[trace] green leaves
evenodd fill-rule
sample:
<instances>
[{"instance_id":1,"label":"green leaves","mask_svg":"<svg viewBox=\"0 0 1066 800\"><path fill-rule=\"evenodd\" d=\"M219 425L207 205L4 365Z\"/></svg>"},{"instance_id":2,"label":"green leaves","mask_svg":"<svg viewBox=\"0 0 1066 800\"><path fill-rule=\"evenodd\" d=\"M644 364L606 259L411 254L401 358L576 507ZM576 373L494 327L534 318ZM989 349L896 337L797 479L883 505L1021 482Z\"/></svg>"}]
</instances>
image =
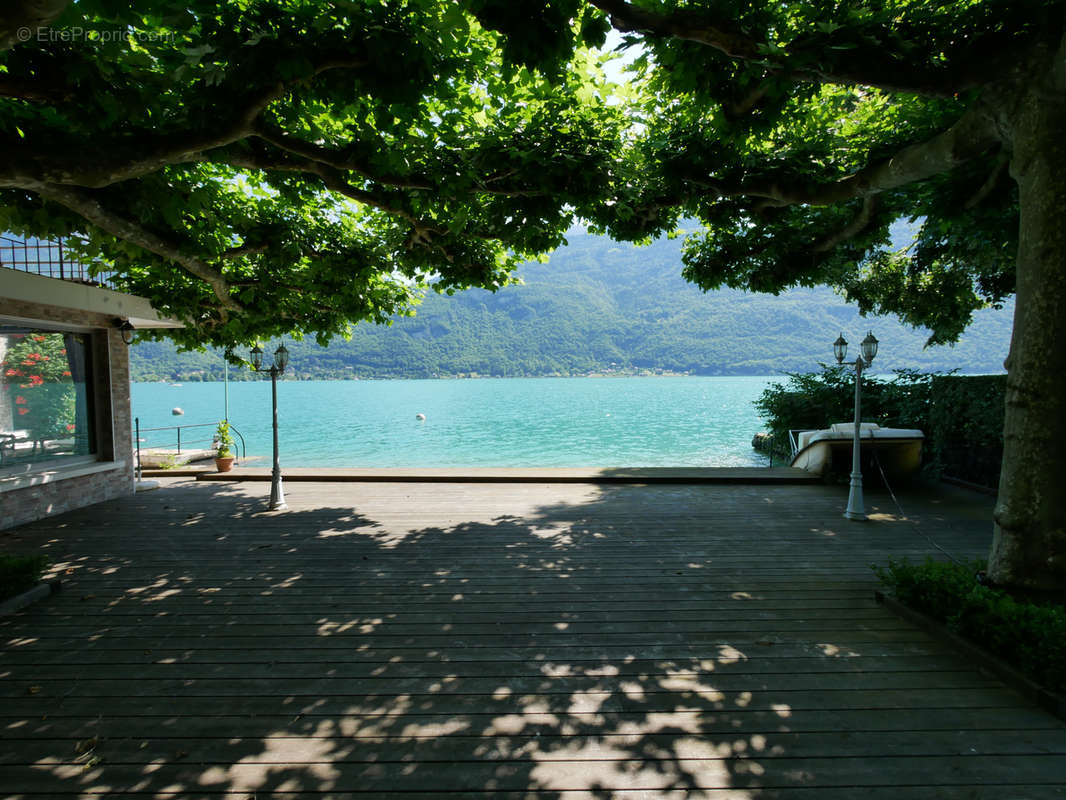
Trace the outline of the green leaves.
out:
<instances>
[{"instance_id":1,"label":"green leaves","mask_svg":"<svg viewBox=\"0 0 1066 800\"><path fill-rule=\"evenodd\" d=\"M606 42L608 32L612 29L608 17L597 9L586 7L580 21L579 39L588 47L597 48L603 47Z\"/></svg>"},{"instance_id":2,"label":"green leaves","mask_svg":"<svg viewBox=\"0 0 1066 800\"><path fill-rule=\"evenodd\" d=\"M7 228L43 236L82 232L82 254L188 326L175 336L184 344L239 344L288 331L315 333L322 341L348 332L350 321L380 321L408 312L430 282L439 291L506 286L516 262L556 247L578 211L605 194L624 121L592 83L594 59L583 53L581 71L562 68L576 41L602 42L607 26L602 13L582 10L578 1L545 4L532 18L512 4L481 3L484 18L531 20L529 50L517 58L461 4L433 0L333 4L256 0L219 5L206 0L141 7L86 0L68 8L62 26L101 31L119 27L130 35L73 42L33 42L0 55L0 68L27 81L47 71L72 98L66 103L1 100L0 135L33 143L11 155L31 177L76 187L51 203L13 188L5 189ZM544 66L543 74L520 64L526 60Z\"/></svg>"},{"instance_id":3,"label":"green leaves","mask_svg":"<svg viewBox=\"0 0 1066 800\"><path fill-rule=\"evenodd\" d=\"M986 566L985 562L947 563L927 559L923 564L912 564L905 559L901 561L890 560L885 568L874 567L881 582L892 590L900 602L933 618L986 651L1005 660L1054 692L1066 691L1066 608L1052 603L1042 604L1023 597L1013 597L1005 591L978 581Z\"/></svg>"},{"instance_id":4,"label":"green leaves","mask_svg":"<svg viewBox=\"0 0 1066 800\"><path fill-rule=\"evenodd\" d=\"M711 0L618 5L608 15L585 0L431 0L322 4L311 0L135 3L86 0L71 4L53 28L97 32L76 42L61 36L26 43L0 54L4 79L33 89L0 98L0 136L5 146L11 224L42 236L84 231L87 250L188 323L190 336L230 342L288 324L330 336L345 329L343 319L380 319L410 303L394 278L434 283L442 290L502 286L515 259L550 251L577 217L621 239L643 241L696 217L703 228L686 246L685 275L704 288L725 285L773 292L789 286L827 283L845 290L866 310L892 311L933 328L935 341L951 341L981 304L998 302L1013 290L1010 261L1018 210L996 153L923 183L850 192L871 165L884 164L956 123L976 97L969 84L955 92L955 62L972 68L975 49L990 36L1021 43L1039 35L1059 4L1023 0L1021 12L995 0L947 5L901 0L885 4ZM613 20L636 55L637 82L616 90L605 78L600 54ZM914 249L901 256L887 248L888 226L903 214L926 220ZM84 203L44 203L33 193L42 181L77 191ZM354 263L359 275L360 298L336 290ZM269 276L290 290L284 303ZM945 287L947 302L933 303L936 287Z\"/></svg>"},{"instance_id":5,"label":"green leaves","mask_svg":"<svg viewBox=\"0 0 1066 800\"><path fill-rule=\"evenodd\" d=\"M978 308L999 303L1012 292L1018 209L1012 185L1003 178L1003 155L990 152L951 172L896 182L890 190L864 185L873 169L892 170L909 148L920 148L960 120L976 93L946 91L953 59L968 65L972 56L955 37L965 29L971 45L1000 36L989 16L995 3L974 2L952 7L899 0L890 4L696 2L643 5L647 18L624 18L629 42L645 47L637 97L639 129L614 182L611 203L593 213L593 221L616 237L634 240L668 231L682 217L696 218L704 229L686 242L684 275L704 289L726 286L773 293L788 287L827 284L842 290L865 313L897 312L906 322L931 328L930 343L954 342ZM902 217L921 220L915 246L899 253L888 244L889 226ZM1019 30L1030 30L1029 22L1011 19Z\"/></svg>"},{"instance_id":6,"label":"green leaves","mask_svg":"<svg viewBox=\"0 0 1066 800\"><path fill-rule=\"evenodd\" d=\"M48 565L48 559L42 555L29 555L0 553L0 602L6 600L32 588L39 582L42 573Z\"/></svg>"},{"instance_id":7,"label":"green leaves","mask_svg":"<svg viewBox=\"0 0 1066 800\"><path fill-rule=\"evenodd\" d=\"M922 430L926 437L923 455L926 470L936 476L943 474L992 488L998 480L1003 452L1003 435L1005 375L962 376L951 374L922 373L914 370L895 370L890 381L863 375L863 420L877 422L885 427L913 428ZM854 372L846 366L823 366L820 373L790 374L787 383L775 383L763 393L755 405L772 434L782 457L788 456L788 430L822 429L852 416Z\"/></svg>"}]
</instances>

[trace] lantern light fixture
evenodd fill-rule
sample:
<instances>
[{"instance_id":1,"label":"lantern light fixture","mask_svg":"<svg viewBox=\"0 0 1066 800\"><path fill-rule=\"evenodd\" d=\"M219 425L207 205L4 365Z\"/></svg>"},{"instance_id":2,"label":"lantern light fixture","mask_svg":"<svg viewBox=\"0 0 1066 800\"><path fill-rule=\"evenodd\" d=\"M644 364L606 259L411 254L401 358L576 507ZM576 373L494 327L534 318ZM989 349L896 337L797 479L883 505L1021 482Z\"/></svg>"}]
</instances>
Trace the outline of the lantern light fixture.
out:
<instances>
[{"instance_id":1,"label":"lantern light fixture","mask_svg":"<svg viewBox=\"0 0 1066 800\"><path fill-rule=\"evenodd\" d=\"M861 343L862 356L866 367L869 367L877 353L879 342L870 331Z\"/></svg>"},{"instance_id":2,"label":"lantern light fixture","mask_svg":"<svg viewBox=\"0 0 1066 800\"><path fill-rule=\"evenodd\" d=\"M838 364L841 364L846 357L848 344L841 333L837 340L833 344L834 355Z\"/></svg>"},{"instance_id":3,"label":"lantern light fixture","mask_svg":"<svg viewBox=\"0 0 1066 800\"><path fill-rule=\"evenodd\" d=\"M114 318L113 323L114 327L118 330L124 343L128 346L132 343L135 331L135 327L128 319L118 318Z\"/></svg>"},{"instance_id":4,"label":"lantern light fixture","mask_svg":"<svg viewBox=\"0 0 1066 800\"><path fill-rule=\"evenodd\" d=\"M284 371L287 366L289 359L289 352L282 343L274 353L274 364L278 371Z\"/></svg>"}]
</instances>

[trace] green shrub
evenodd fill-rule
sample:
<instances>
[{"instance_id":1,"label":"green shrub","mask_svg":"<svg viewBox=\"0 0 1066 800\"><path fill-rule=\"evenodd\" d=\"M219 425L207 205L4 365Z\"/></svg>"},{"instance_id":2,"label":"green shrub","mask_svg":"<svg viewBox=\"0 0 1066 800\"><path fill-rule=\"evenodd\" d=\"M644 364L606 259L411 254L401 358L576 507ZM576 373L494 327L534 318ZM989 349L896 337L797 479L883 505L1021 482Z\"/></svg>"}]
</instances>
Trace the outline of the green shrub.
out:
<instances>
[{"instance_id":1,"label":"green shrub","mask_svg":"<svg viewBox=\"0 0 1066 800\"><path fill-rule=\"evenodd\" d=\"M927 472L935 476L947 475L989 487L997 485L1002 456L1003 438L1005 375L965 376L897 370L889 380L867 376L863 378L862 419L885 427L918 428L926 434L924 457ZM771 384L754 404L774 440L774 456L784 459L790 455L788 430L824 429L833 423L853 420L854 374L852 367L822 365L822 373L790 374L788 382Z\"/></svg>"},{"instance_id":2,"label":"green shrub","mask_svg":"<svg viewBox=\"0 0 1066 800\"><path fill-rule=\"evenodd\" d=\"M42 572L47 565L47 559L40 555L25 556L21 555L0 554L0 601L6 600L34 587L39 581Z\"/></svg>"},{"instance_id":3,"label":"green shrub","mask_svg":"<svg viewBox=\"0 0 1066 800\"><path fill-rule=\"evenodd\" d=\"M219 421L216 430L216 458L228 458L233 455L234 441L233 437L230 431L230 426L228 420Z\"/></svg>"},{"instance_id":4,"label":"green shrub","mask_svg":"<svg viewBox=\"0 0 1066 800\"><path fill-rule=\"evenodd\" d=\"M934 376L932 383L927 435L930 434L929 457L938 472L989 487L997 487L1002 458L1006 381L1004 374L983 376Z\"/></svg>"},{"instance_id":5,"label":"green shrub","mask_svg":"<svg viewBox=\"0 0 1066 800\"><path fill-rule=\"evenodd\" d=\"M826 429L830 424L851 421L854 417L854 369L849 366L829 366L823 364L821 373L789 374L788 383L772 383L754 404L775 442L775 455L784 458L790 456L789 430ZM930 402L930 387L934 374L908 370L897 370L891 379L885 380L863 376L862 419L886 427L925 428Z\"/></svg>"},{"instance_id":6,"label":"green shrub","mask_svg":"<svg viewBox=\"0 0 1066 800\"><path fill-rule=\"evenodd\" d=\"M1005 592L979 583L975 576L984 569L984 562L976 561L966 565L928 560L921 566L890 559L887 568L873 567L881 582L890 589L900 602L945 624L950 629L991 653L1004 659L1049 689L1066 693L1066 607L1051 603L1043 604L1017 599Z\"/></svg>"}]
</instances>

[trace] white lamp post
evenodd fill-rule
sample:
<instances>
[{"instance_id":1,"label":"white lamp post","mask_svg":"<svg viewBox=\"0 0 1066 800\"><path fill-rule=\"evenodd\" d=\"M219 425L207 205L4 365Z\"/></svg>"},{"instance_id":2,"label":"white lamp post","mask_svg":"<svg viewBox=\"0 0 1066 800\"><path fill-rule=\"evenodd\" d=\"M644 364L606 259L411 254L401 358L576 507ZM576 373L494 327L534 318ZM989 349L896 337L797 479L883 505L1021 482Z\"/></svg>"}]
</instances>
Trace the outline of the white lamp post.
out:
<instances>
[{"instance_id":1,"label":"white lamp post","mask_svg":"<svg viewBox=\"0 0 1066 800\"><path fill-rule=\"evenodd\" d=\"M877 353L878 341L870 331L867 336L861 343L861 355L854 363L856 374L855 389L853 454L848 503L844 516L853 520L867 520L864 505L860 456L860 435L861 431L860 414L861 392L861 377L864 366L868 368ZM835 356L838 364L843 363L847 353L847 342L841 334L833 345Z\"/></svg>"},{"instance_id":2,"label":"white lamp post","mask_svg":"<svg viewBox=\"0 0 1066 800\"><path fill-rule=\"evenodd\" d=\"M257 344L251 351L252 367L255 372L269 372L272 383L272 393L273 463L270 502L270 510L282 510L287 508L284 498L280 466L278 428L277 395L277 376L284 372L290 355L284 345L279 346L274 353L273 364L268 368L263 367L263 351Z\"/></svg>"}]
</instances>

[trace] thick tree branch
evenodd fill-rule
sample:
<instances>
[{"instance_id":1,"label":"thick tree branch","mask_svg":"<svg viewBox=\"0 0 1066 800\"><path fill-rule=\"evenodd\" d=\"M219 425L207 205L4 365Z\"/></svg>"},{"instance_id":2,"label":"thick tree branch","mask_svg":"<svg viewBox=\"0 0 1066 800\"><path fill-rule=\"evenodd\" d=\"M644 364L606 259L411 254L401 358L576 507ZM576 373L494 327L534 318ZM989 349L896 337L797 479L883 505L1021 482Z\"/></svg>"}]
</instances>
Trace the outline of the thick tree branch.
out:
<instances>
[{"instance_id":1,"label":"thick tree branch","mask_svg":"<svg viewBox=\"0 0 1066 800\"><path fill-rule=\"evenodd\" d=\"M42 197L64 206L107 233L144 249L179 265L188 272L206 282L210 287L219 301L224 319L226 309L240 311L243 307L230 296L229 286L224 277L213 267L202 259L184 252L179 245L146 229L141 225L106 208L88 192L75 188L51 184L40 184L29 189Z\"/></svg>"},{"instance_id":2,"label":"thick tree branch","mask_svg":"<svg viewBox=\"0 0 1066 800\"><path fill-rule=\"evenodd\" d=\"M268 104L283 96L287 85L278 82L249 93L235 110L208 126L152 137L138 139L136 144L124 140L99 144L92 159L86 159L81 151L59 153L49 152L34 152L32 142L27 147L28 152L16 154L22 171L32 173L16 179L15 185L23 185L27 179L36 182L98 188L150 174L170 165L186 163L199 160L204 151L237 141L247 136L255 119Z\"/></svg>"},{"instance_id":3,"label":"thick tree branch","mask_svg":"<svg viewBox=\"0 0 1066 800\"><path fill-rule=\"evenodd\" d=\"M986 152L1000 142L1000 135L991 115L979 103L965 113L955 124L927 141L908 146L892 157L876 163L838 181L822 183L785 176L739 182L732 184L705 177L690 176L691 182L715 192L724 197L744 197L763 198L756 208L799 204L816 205L829 205L884 192L946 172Z\"/></svg>"},{"instance_id":4,"label":"thick tree branch","mask_svg":"<svg viewBox=\"0 0 1066 800\"><path fill-rule=\"evenodd\" d=\"M434 246L433 240L443 233L439 228L421 219L397 202L397 198L359 188L346 180L341 171L325 164L283 153L277 155L260 152L243 152L230 154L219 154L218 160L229 165L249 169L299 173L317 177L325 188L361 203L375 208L402 219L412 226L407 247Z\"/></svg>"},{"instance_id":5,"label":"thick tree branch","mask_svg":"<svg viewBox=\"0 0 1066 800\"><path fill-rule=\"evenodd\" d=\"M979 105L970 110L951 127L925 142L908 146L892 157L870 166L838 182L811 190L785 191L781 199L790 203L807 203L813 205L826 205L893 189L947 172L964 163L985 153L1000 142L999 133L991 116Z\"/></svg>"},{"instance_id":6,"label":"thick tree branch","mask_svg":"<svg viewBox=\"0 0 1066 800\"><path fill-rule=\"evenodd\" d=\"M965 203L964 208L968 210L975 208L979 205L993 192L1007 172L1010 162L1009 158L1005 153L1001 153L996 159L995 165L993 169L977 192Z\"/></svg>"},{"instance_id":7,"label":"thick tree branch","mask_svg":"<svg viewBox=\"0 0 1066 800\"><path fill-rule=\"evenodd\" d=\"M35 184L69 185L90 188L101 188L126 180L142 177L167 166L201 160L203 151L237 141L249 134L251 122L269 103L283 94L285 85L279 83L262 89L252 94L235 114L206 130L188 131L157 136L147 144L118 141L98 145L92 159L86 159L82 150L65 148L63 152L35 149L32 142L9 149L11 159L5 169L0 166L0 187L29 187Z\"/></svg>"},{"instance_id":8,"label":"thick tree branch","mask_svg":"<svg viewBox=\"0 0 1066 800\"><path fill-rule=\"evenodd\" d=\"M648 32L698 42L709 46L732 58L748 61L766 61L766 52L759 48L760 43L748 36L729 20L721 19L712 21L708 16L688 11L675 11L669 14L661 14L635 6L625 0L590 0L590 3L610 15L613 26L623 32Z\"/></svg>"},{"instance_id":9,"label":"thick tree branch","mask_svg":"<svg viewBox=\"0 0 1066 800\"><path fill-rule=\"evenodd\" d=\"M428 175L392 175L375 171L366 162L339 151L317 145L288 135L262 123L256 125L255 135L264 141L288 153L317 165L312 171L321 175L318 167L327 167L341 172L352 171L377 184L405 190L435 191L440 188ZM518 169L510 169L492 175L476 183L480 192L497 196L520 197L542 196L548 193L544 190L494 185L518 173ZM346 189L343 193L358 200L362 198L350 195Z\"/></svg>"},{"instance_id":10,"label":"thick tree branch","mask_svg":"<svg viewBox=\"0 0 1066 800\"><path fill-rule=\"evenodd\" d=\"M868 195L864 198L861 210L850 223L840 230L816 243L813 247L813 251L819 253L829 252L843 242L852 238L866 229L873 220L879 207L880 203L878 195Z\"/></svg>"},{"instance_id":11,"label":"thick tree branch","mask_svg":"<svg viewBox=\"0 0 1066 800\"><path fill-rule=\"evenodd\" d=\"M358 188L345 180L340 170L316 161L283 153L275 154L260 151L252 152L217 151L213 154L208 154L205 160L245 169L298 173L316 176L328 188L361 203L403 218L414 224L418 221L410 212L385 195Z\"/></svg>"},{"instance_id":12,"label":"thick tree branch","mask_svg":"<svg viewBox=\"0 0 1066 800\"><path fill-rule=\"evenodd\" d=\"M298 139L262 122L255 125L254 134L275 147L304 159L342 171L352 171L378 183L400 188L409 189L433 190L435 186L429 178L424 176L408 176L383 174L375 172L363 161L338 151Z\"/></svg>"},{"instance_id":13,"label":"thick tree branch","mask_svg":"<svg viewBox=\"0 0 1066 800\"><path fill-rule=\"evenodd\" d=\"M256 120L268 105L284 96L301 78L288 81L277 81L246 90L236 103L231 100L225 113L191 124L185 130L157 135L139 135L134 145L127 139L97 143L92 159L85 159L81 148L60 152L35 150L32 141L13 153L13 165L7 170L0 169L0 185L24 186L27 181L99 188L150 174L170 165L199 161L205 151L231 144L254 134ZM358 68L368 64L365 56L340 57L334 55L323 57L312 67L313 76L335 69ZM227 96L223 90L218 97Z\"/></svg>"},{"instance_id":14,"label":"thick tree branch","mask_svg":"<svg viewBox=\"0 0 1066 800\"><path fill-rule=\"evenodd\" d=\"M747 115L764 99L767 94L771 83L767 80L763 80L742 97L730 103L726 104L723 109L727 117L731 119L736 119Z\"/></svg>"},{"instance_id":15,"label":"thick tree branch","mask_svg":"<svg viewBox=\"0 0 1066 800\"><path fill-rule=\"evenodd\" d=\"M664 14L637 7L626 0L588 0L592 4L608 14L614 27L623 32L644 32L696 42L712 48L732 59L766 66L785 77L797 81L811 80L876 87L888 90L947 97L988 80L983 69L980 76L959 75L935 67L930 63L912 63L890 50L877 48L868 43L845 54L842 50L835 53L833 63L824 65L824 53L832 52L830 36L812 34L806 42L797 41L781 55L774 54L765 42L752 38L731 20L713 17L704 12L683 9ZM819 55L810 63L798 63L796 58L805 52Z\"/></svg>"}]
</instances>

